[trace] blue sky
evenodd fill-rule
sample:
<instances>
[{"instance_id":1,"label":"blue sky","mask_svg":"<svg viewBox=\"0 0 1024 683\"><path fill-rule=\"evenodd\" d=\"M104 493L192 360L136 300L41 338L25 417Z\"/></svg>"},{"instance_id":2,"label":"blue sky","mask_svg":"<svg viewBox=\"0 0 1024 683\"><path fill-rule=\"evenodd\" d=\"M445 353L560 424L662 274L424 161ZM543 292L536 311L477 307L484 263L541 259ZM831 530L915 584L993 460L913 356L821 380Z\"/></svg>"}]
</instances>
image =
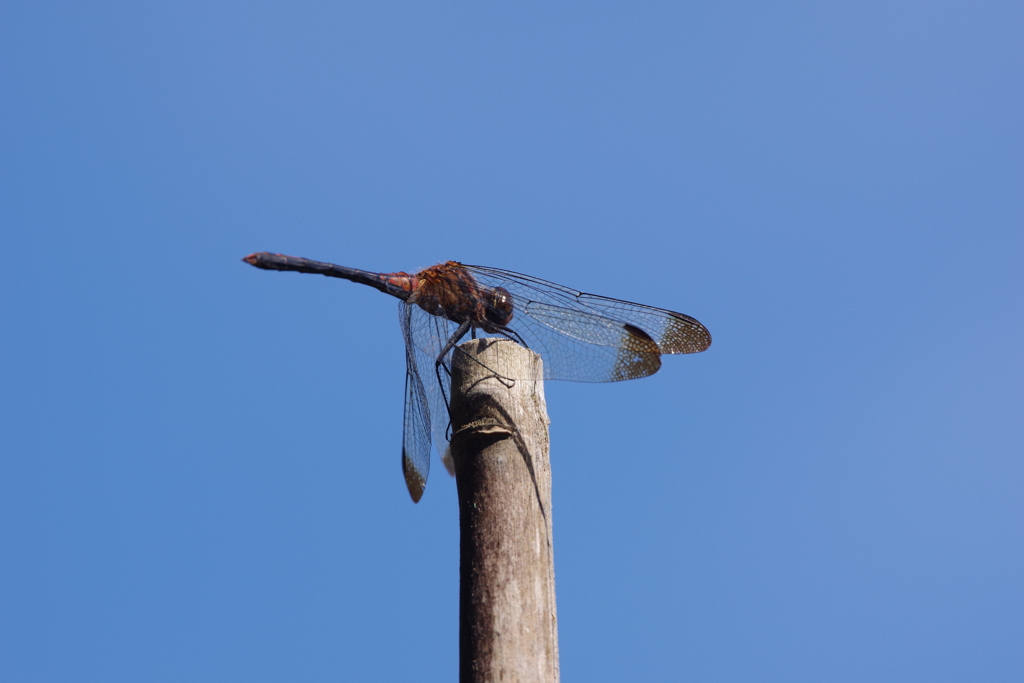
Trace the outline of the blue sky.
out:
<instances>
[{"instance_id":1,"label":"blue sky","mask_svg":"<svg viewBox=\"0 0 1024 683\"><path fill-rule=\"evenodd\" d=\"M238 260L251 251L278 251L373 270L412 270L449 259L516 270L595 293L682 311L707 324L715 343L704 355L668 358L653 378L609 385L550 383L555 545L563 681L1019 681L1024 679L1024 361L1024 230L1021 5L986 2L744 3L227 3L7 2L0 10L0 215L5 255L0 284L0 678L6 681L452 681L457 675L458 523L454 483L436 467L421 504L410 503L398 467L404 363L395 301L366 287L312 276L259 272Z\"/></svg>"}]
</instances>

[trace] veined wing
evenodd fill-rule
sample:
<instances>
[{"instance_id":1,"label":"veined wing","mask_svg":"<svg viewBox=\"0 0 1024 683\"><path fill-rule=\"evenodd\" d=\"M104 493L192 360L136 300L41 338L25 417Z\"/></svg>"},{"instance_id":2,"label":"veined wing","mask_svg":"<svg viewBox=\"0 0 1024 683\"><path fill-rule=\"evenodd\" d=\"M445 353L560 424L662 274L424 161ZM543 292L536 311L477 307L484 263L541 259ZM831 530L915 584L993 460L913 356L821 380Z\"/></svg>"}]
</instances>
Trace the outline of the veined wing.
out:
<instances>
[{"instance_id":1,"label":"veined wing","mask_svg":"<svg viewBox=\"0 0 1024 683\"><path fill-rule=\"evenodd\" d=\"M526 304L535 303L587 313L634 325L648 333L657 344L662 354L696 353L706 350L711 344L711 335L700 322L690 316L678 312L582 292L554 283L515 272L480 266L465 266L477 277L478 281L488 287L503 286L513 294L516 308L522 308ZM604 343L598 337L590 343Z\"/></svg>"},{"instance_id":2,"label":"veined wing","mask_svg":"<svg viewBox=\"0 0 1024 683\"><path fill-rule=\"evenodd\" d=\"M429 474L431 445L430 423L430 410L419 365L410 342L410 326L409 311L403 302L400 306L400 322L406 345L406 357L407 367L403 424L402 465L403 474L410 494L415 503L422 497Z\"/></svg>"},{"instance_id":3,"label":"veined wing","mask_svg":"<svg viewBox=\"0 0 1024 683\"><path fill-rule=\"evenodd\" d=\"M672 311L585 293L526 275L487 267L465 266L482 286L491 288L502 287L512 295L514 312L508 327L520 335L530 348L545 356L545 378L597 382L630 379L651 374L659 370L661 353L693 353L705 350L711 343L710 333L693 317Z\"/></svg>"},{"instance_id":4,"label":"veined wing","mask_svg":"<svg viewBox=\"0 0 1024 683\"><path fill-rule=\"evenodd\" d=\"M450 388L451 350L445 356L439 379L436 360L457 326L444 318L428 314L417 306L401 302L399 306L400 322L405 342L407 366L406 415L403 441L403 471L414 500L418 500L405 463L414 464L413 473L421 473L424 486L430 462L431 440L449 473L453 473L450 460L446 460L449 417L447 408ZM415 392L409 389L410 384L415 387ZM408 459L405 454L414 454Z\"/></svg>"},{"instance_id":5,"label":"veined wing","mask_svg":"<svg viewBox=\"0 0 1024 683\"><path fill-rule=\"evenodd\" d=\"M429 424L429 412L424 394L422 381L411 366L407 368L403 425L402 469L409 493L414 502L418 502L423 494L429 473L431 444Z\"/></svg>"}]
</instances>

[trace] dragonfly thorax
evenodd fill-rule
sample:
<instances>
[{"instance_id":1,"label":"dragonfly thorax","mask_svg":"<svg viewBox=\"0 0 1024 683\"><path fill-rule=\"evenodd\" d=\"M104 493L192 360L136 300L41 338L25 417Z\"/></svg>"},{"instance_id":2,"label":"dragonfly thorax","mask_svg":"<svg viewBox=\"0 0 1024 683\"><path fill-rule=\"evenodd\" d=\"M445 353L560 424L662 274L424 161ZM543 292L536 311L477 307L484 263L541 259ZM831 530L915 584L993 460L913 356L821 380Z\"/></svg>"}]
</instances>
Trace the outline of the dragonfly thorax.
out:
<instances>
[{"instance_id":1,"label":"dragonfly thorax","mask_svg":"<svg viewBox=\"0 0 1024 683\"><path fill-rule=\"evenodd\" d=\"M416 305L432 315L446 318L458 324L467 323L494 334L505 328L513 317L513 302L511 293L503 287L485 287L480 285L469 271L457 262L450 261L424 270L417 274L418 285L407 303Z\"/></svg>"}]
</instances>

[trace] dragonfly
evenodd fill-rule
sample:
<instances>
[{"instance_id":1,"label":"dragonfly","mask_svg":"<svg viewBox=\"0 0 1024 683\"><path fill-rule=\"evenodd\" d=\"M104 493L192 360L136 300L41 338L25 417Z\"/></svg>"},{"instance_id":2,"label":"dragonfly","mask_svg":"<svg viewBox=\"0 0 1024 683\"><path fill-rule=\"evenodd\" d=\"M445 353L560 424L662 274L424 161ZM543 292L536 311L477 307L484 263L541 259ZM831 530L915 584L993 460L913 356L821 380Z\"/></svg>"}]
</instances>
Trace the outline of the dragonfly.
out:
<instances>
[{"instance_id":1,"label":"dragonfly","mask_svg":"<svg viewBox=\"0 0 1024 683\"><path fill-rule=\"evenodd\" d=\"M413 502L421 500L428 479L432 441L450 473L453 469L441 447L448 440L450 379L454 352L468 333L474 338L480 332L511 340L541 355L544 379L584 382L613 382L648 376L660 370L662 354L687 354L705 351L711 344L711 334L697 319L681 313L577 291L542 279L510 271L449 261L412 273L379 273L280 254L257 252L242 260L260 269L318 274L367 285L399 299L399 318L405 345L406 374L402 453L402 471Z\"/></svg>"}]
</instances>

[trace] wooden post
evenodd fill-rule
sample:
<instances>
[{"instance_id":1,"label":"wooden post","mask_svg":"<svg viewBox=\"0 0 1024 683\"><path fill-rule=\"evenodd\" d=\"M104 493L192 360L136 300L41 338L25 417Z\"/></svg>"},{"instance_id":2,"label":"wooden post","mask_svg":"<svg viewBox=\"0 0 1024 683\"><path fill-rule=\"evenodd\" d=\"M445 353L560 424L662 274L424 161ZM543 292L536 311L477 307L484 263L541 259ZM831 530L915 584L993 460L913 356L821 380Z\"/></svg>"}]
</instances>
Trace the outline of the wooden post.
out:
<instances>
[{"instance_id":1,"label":"wooden post","mask_svg":"<svg viewBox=\"0 0 1024 683\"><path fill-rule=\"evenodd\" d=\"M451 450L455 465L460 511L461 541L460 589L460 683L558 683L559 675L551 515L551 480L546 409L540 356L505 339L478 339L462 344L454 355L451 405L452 433Z\"/></svg>"}]
</instances>

